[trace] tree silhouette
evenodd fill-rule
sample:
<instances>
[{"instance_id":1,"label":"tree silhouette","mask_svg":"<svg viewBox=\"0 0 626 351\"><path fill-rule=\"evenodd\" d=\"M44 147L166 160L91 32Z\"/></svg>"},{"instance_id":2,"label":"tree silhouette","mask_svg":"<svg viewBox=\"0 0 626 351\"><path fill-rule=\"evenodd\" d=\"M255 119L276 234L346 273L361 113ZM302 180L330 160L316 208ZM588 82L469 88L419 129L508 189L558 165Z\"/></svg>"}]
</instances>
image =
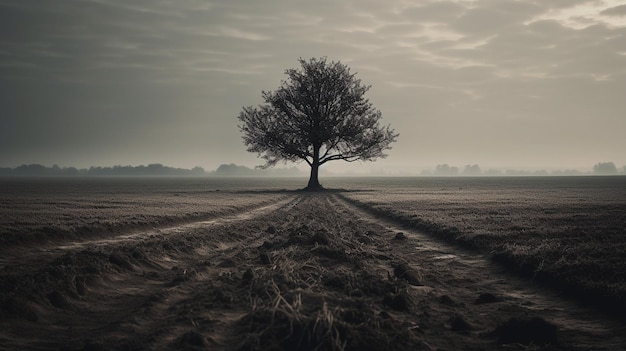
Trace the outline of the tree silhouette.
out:
<instances>
[{"instance_id":1,"label":"tree silhouette","mask_svg":"<svg viewBox=\"0 0 626 351\"><path fill-rule=\"evenodd\" d=\"M466 165L463 172L464 175L475 176L483 175L482 174L482 172L479 166L480 165L475 164L473 165Z\"/></svg>"},{"instance_id":2,"label":"tree silhouette","mask_svg":"<svg viewBox=\"0 0 626 351\"><path fill-rule=\"evenodd\" d=\"M390 149L390 145L398 136L390 126L380 127L381 114L364 96L371 86L361 85L361 81L352 74L347 66L339 62L327 62L326 58L304 60L300 58L301 69L289 69L284 72L288 77L275 92L261 92L265 102L256 108L251 106L245 107L238 117L241 123L239 127L243 134L243 139L248 151L256 153L266 161L264 168L273 166L280 161L305 161L311 168L307 190L322 190L318 176L319 167L329 161L342 160L349 162L360 160L369 161L385 157L384 151Z\"/></svg>"},{"instance_id":3,"label":"tree silhouette","mask_svg":"<svg viewBox=\"0 0 626 351\"><path fill-rule=\"evenodd\" d=\"M436 169L434 174L438 176L454 176L458 175L459 170L458 168L453 166L449 166L448 164L441 164L436 166Z\"/></svg>"},{"instance_id":4,"label":"tree silhouette","mask_svg":"<svg viewBox=\"0 0 626 351\"><path fill-rule=\"evenodd\" d=\"M600 175L614 175L618 173L617 168L613 162L599 162L593 166L594 173Z\"/></svg>"}]
</instances>

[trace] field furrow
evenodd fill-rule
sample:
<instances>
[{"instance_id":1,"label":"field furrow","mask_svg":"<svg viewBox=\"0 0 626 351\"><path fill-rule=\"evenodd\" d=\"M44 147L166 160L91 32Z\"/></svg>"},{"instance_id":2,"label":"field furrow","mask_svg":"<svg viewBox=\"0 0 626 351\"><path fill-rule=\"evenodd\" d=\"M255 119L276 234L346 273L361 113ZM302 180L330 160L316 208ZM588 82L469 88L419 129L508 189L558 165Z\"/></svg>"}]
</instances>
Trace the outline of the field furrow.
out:
<instances>
[{"instance_id":1,"label":"field furrow","mask_svg":"<svg viewBox=\"0 0 626 351\"><path fill-rule=\"evenodd\" d=\"M495 349L506 343L509 349L552 349L557 350L616 349L626 344L624 325L554 296L551 292L510 276L483 257L441 243L415 231L400 229L396 224L361 210L333 192L314 194L290 192L283 199L244 215L222 216L214 220L141 233L124 233L99 241L84 241L14 258L0 270L0 349L139 350L165 349L258 350L378 350Z\"/></svg>"}]
</instances>

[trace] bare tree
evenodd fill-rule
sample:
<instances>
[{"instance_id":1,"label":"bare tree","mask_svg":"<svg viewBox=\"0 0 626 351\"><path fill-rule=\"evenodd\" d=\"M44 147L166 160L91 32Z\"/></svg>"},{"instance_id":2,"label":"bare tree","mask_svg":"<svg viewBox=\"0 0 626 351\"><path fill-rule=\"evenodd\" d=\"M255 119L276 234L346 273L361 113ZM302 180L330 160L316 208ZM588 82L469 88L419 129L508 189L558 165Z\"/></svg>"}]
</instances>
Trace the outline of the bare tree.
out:
<instances>
[{"instance_id":1,"label":"bare tree","mask_svg":"<svg viewBox=\"0 0 626 351\"><path fill-rule=\"evenodd\" d=\"M302 160L311 166L310 178L306 190L322 190L318 176L319 167L329 161L342 160L349 162L360 160L369 161L385 157L384 151L390 149L390 145L398 136L390 126L380 126L381 112L372 105L364 96L371 86L361 85L361 81L352 74L347 66L339 62L327 62L326 58L314 59L307 60L299 59L301 65L300 69L289 69L284 72L289 76L275 92L261 92L265 102L256 108L251 106L245 107L238 117L241 123L239 127L243 134L243 139L248 151L256 153L266 161L265 168L273 166L280 161L298 162Z\"/></svg>"}]
</instances>

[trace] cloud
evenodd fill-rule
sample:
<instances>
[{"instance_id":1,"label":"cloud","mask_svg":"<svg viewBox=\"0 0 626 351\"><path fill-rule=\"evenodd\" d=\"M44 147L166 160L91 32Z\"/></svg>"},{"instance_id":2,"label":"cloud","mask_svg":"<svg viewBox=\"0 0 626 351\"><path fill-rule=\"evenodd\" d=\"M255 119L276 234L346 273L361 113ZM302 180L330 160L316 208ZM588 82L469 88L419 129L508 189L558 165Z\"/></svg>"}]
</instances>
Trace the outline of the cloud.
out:
<instances>
[{"instance_id":1,"label":"cloud","mask_svg":"<svg viewBox=\"0 0 626 351\"><path fill-rule=\"evenodd\" d=\"M469 7L464 6L462 3L445 1L443 2L430 2L420 6L411 7L404 10L402 14L406 19L415 22L432 22L439 23L453 21L457 19L468 11Z\"/></svg>"},{"instance_id":2,"label":"cloud","mask_svg":"<svg viewBox=\"0 0 626 351\"><path fill-rule=\"evenodd\" d=\"M419 150L421 158L437 161L488 153L491 143L511 143L512 153L529 137L519 131L531 132L536 144L571 143L586 130L591 117L604 121L593 128L611 136L624 125L619 114L626 106L618 93L626 90L626 25L619 25L624 6L579 0L511 1L489 0L467 1L304 1L276 0L263 1L137 0L131 2L88 0L9 2L0 0L0 121L4 127L0 132L0 158L10 166L20 162L61 163L82 153L105 160L150 158L149 162L169 163L157 157L200 159L208 170L212 163L255 162L242 145L235 118L242 106L261 103L261 91L275 89L285 77L284 70L296 66L298 57L325 57L347 63L365 84L373 84L368 96L383 112L385 121L411 137L399 139L388 160L409 158ZM464 132L472 136L473 143L454 144L428 151L438 135L452 134L451 140L465 140ZM479 163L492 166L478 159L458 159L457 164ZM606 139L603 150L625 144ZM490 160L506 158L494 150ZM216 146L232 152L210 153ZM567 135L556 136L560 124ZM198 161L190 163L173 165L191 167Z\"/></svg>"},{"instance_id":3,"label":"cloud","mask_svg":"<svg viewBox=\"0 0 626 351\"><path fill-rule=\"evenodd\" d=\"M601 15L622 17L626 16L626 4L617 6L614 7L608 8L600 12Z\"/></svg>"},{"instance_id":4,"label":"cloud","mask_svg":"<svg viewBox=\"0 0 626 351\"><path fill-rule=\"evenodd\" d=\"M472 8L452 23L451 27L457 31L466 35L491 35L507 28L524 23L529 18L543 12L541 8L532 3L526 2L497 2L490 6Z\"/></svg>"}]
</instances>

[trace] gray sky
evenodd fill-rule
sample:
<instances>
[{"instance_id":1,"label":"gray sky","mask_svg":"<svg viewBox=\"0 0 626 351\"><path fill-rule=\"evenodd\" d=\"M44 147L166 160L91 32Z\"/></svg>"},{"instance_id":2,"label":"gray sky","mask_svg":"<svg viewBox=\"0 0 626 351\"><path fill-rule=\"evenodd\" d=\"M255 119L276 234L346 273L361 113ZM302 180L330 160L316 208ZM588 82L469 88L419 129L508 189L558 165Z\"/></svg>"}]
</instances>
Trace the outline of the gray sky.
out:
<instances>
[{"instance_id":1,"label":"gray sky","mask_svg":"<svg viewBox=\"0 0 626 351\"><path fill-rule=\"evenodd\" d=\"M367 96L382 111L384 124L391 124L401 135L386 159L364 164L331 163L324 166L334 172L414 172L443 163L459 166L478 164L484 169L495 167L545 168L590 168L599 161L612 161L620 168L626 161L626 1L539 0L533 1L484 0L437 1L319 0L233 0L227 1L175 0L0 0L0 166L14 167L24 163L82 167L157 163L188 168L198 165L212 170L224 162L255 166L262 162L244 149L236 118L243 106L261 104L261 91L277 89L286 69L298 66L297 58L324 57L347 64L364 83L373 85Z\"/></svg>"}]
</instances>

